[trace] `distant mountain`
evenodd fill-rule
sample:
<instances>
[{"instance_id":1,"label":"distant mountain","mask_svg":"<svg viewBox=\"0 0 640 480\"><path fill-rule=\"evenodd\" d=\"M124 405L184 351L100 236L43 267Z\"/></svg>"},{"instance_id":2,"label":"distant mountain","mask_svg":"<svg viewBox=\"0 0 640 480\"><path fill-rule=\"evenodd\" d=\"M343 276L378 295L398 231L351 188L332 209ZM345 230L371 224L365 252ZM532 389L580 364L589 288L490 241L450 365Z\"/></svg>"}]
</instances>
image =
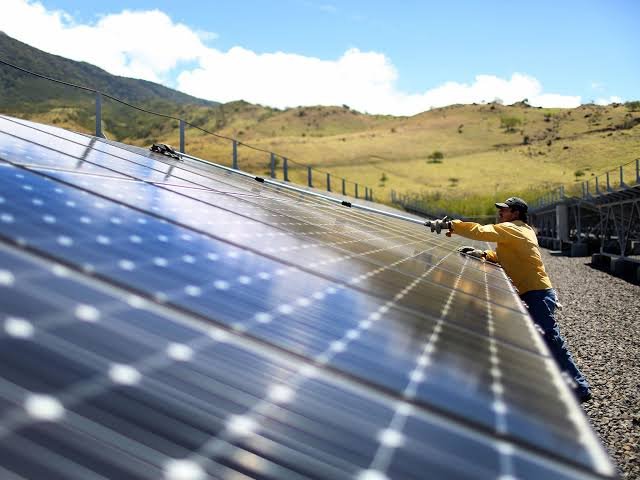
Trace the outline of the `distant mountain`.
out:
<instances>
[{"instance_id":1,"label":"distant mountain","mask_svg":"<svg viewBox=\"0 0 640 480\"><path fill-rule=\"evenodd\" d=\"M149 81L116 76L88 63L75 61L44 52L10 37L0 31L0 59L17 65L28 70L72 83L96 89L133 104L147 104L151 102L164 101L177 105L215 106L219 103L197 98ZM38 102L72 100L87 97L89 93L82 93L70 87L58 86L44 80L39 79L4 65L0 64L0 107L17 107Z\"/></svg>"}]
</instances>

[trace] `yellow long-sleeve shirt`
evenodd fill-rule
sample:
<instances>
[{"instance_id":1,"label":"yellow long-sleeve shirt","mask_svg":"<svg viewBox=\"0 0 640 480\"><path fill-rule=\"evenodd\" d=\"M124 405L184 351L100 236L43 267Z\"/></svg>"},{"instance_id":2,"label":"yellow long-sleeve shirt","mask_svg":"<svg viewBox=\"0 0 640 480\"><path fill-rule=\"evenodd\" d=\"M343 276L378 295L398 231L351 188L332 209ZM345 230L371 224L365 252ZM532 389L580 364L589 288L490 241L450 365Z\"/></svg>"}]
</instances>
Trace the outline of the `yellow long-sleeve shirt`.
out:
<instances>
[{"instance_id":1,"label":"yellow long-sleeve shirt","mask_svg":"<svg viewBox=\"0 0 640 480\"><path fill-rule=\"evenodd\" d=\"M486 250L487 259L499 263L511 279L520 295L533 290L540 290L552 288L551 282L546 272L541 257L535 232L530 226L519 220L492 225L482 225L472 222L463 222L455 219L452 223L452 232L470 239L497 243L495 251Z\"/></svg>"}]
</instances>

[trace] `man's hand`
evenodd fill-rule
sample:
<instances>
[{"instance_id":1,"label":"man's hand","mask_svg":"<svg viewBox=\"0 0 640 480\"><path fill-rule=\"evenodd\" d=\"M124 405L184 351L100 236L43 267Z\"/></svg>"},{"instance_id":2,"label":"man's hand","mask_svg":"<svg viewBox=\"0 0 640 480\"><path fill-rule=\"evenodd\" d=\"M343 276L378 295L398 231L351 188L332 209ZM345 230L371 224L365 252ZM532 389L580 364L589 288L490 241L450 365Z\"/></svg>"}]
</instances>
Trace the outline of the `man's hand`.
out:
<instances>
[{"instance_id":1,"label":"man's hand","mask_svg":"<svg viewBox=\"0 0 640 480\"><path fill-rule=\"evenodd\" d=\"M483 250L477 249L473 247L469 246L464 246L457 248L457 251L464 254L474 257L479 258L485 258L485 254Z\"/></svg>"},{"instance_id":2,"label":"man's hand","mask_svg":"<svg viewBox=\"0 0 640 480\"><path fill-rule=\"evenodd\" d=\"M430 227L431 231L440 234L443 229L447 230L451 230L451 225L452 225L451 221L448 216L443 217L445 218L434 220L428 220L425 222L425 226ZM450 236L450 232L448 232L446 236Z\"/></svg>"}]
</instances>

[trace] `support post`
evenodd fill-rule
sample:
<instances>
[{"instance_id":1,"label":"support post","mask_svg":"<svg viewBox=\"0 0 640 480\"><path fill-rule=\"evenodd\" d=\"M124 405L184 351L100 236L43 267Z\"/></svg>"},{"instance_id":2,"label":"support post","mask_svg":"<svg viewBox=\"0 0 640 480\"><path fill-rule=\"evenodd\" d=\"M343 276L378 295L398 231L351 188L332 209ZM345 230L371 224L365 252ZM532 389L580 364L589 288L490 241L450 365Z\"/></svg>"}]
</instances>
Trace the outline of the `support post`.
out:
<instances>
[{"instance_id":1,"label":"support post","mask_svg":"<svg viewBox=\"0 0 640 480\"><path fill-rule=\"evenodd\" d=\"M271 153L270 156L270 177L272 178L276 178L275 169L276 158L274 153Z\"/></svg>"},{"instance_id":2,"label":"support post","mask_svg":"<svg viewBox=\"0 0 640 480\"><path fill-rule=\"evenodd\" d=\"M283 157L283 180L285 181L289 181L288 172L288 159L285 157Z\"/></svg>"},{"instance_id":3,"label":"support post","mask_svg":"<svg viewBox=\"0 0 640 480\"><path fill-rule=\"evenodd\" d=\"M185 153L185 124L184 120L180 119L179 122L179 142L180 144L179 149L180 153Z\"/></svg>"},{"instance_id":4,"label":"support post","mask_svg":"<svg viewBox=\"0 0 640 480\"><path fill-rule=\"evenodd\" d=\"M357 200L358 196L358 185L359 184L355 183L355 197Z\"/></svg>"},{"instance_id":5,"label":"support post","mask_svg":"<svg viewBox=\"0 0 640 480\"><path fill-rule=\"evenodd\" d=\"M327 191L330 192L331 192L331 184L330 173L326 173L326 177Z\"/></svg>"},{"instance_id":6,"label":"support post","mask_svg":"<svg viewBox=\"0 0 640 480\"><path fill-rule=\"evenodd\" d=\"M308 185L309 187L313 187L312 180L312 167L307 167L308 172L307 173L308 181Z\"/></svg>"},{"instance_id":7,"label":"support post","mask_svg":"<svg viewBox=\"0 0 640 480\"><path fill-rule=\"evenodd\" d=\"M238 169L238 150L237 152L238 142L235 140L233 140L233 145L232 164L232 168L234 169Z\"/></svg>"},{"instance_id":8,"label":"support post","mask_svg":"<svg viewBox=\"0 0 640 480\"><path fill-rule=\"evenodd\" d=\"M345 195L346 195L346 181L343 177L342 179L342 194Z\"/></svg>"},{"instance_id":9,"label":"support post","mask_svg":"<svg viewBox=\"0 0 640 480\"><path fill-rule=\"evenodd\" d=\"M599 190L599 183L597 175L595 178L595 191L596 195L599 195L600 191Z\"/></svg>"},{"instance_id":10,"label":"support post","mask_svg":"<svg viewBox=\"0 0 640 480\"><path fill-rule=\"evenodd\" d=\"M373 192L372 188L370 188L369 191L369 201L374 201Z\"/></svg>"},{"instance_id":11,"label":"support post","mask_svg":"<svg viewBox=\"0 0 640 480\"><path fill-rule=\"evenodd\" d=\"M96 91L95 106L95 137L105 138L102 132L102 122L101 118L102 108L102 98L100 93Z\"/></svg>"},{"instance_id":12,"label":"support post","mask_svg":"<svg viewBox=\"0 0 640 480\"><path fill-rule=\"evenodd\" d=\"M619 168L620 186L622 188L626 187L625 183L624 182L623 171L623 167L622 164Z\"/></svg>"},{"instance_id":13,"label":"support post","mask_svg":"<svg viewBox=\"0 0 640 480\"><path fill-rule=\"evenodd\" d=\"M612 190L610 184L610 177L609 172L606 172L606 187L608 192L611 192Z\"/></svg>"},{"instance_id":14,"label":"support post","mask_svg":"<svg viewBox=\"0 0 640 480\"><path fill-rule=\"evenodd\" d=\"M639 184L640 184L640 158L639 158L635 160L636 178L636 183Z\"/></svg>"}]
</instances>

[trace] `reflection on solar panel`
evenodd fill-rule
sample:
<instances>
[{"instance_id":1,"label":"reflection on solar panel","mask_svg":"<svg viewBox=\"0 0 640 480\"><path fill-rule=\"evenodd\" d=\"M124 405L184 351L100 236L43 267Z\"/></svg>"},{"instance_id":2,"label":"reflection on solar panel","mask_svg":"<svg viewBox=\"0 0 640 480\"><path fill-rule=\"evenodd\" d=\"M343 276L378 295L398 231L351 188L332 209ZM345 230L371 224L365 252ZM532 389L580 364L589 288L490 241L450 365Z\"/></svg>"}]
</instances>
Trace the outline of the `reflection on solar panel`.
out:
<instances>
[{"instance_id":1,"label":"reflection on solar panel","mask_svg":"<svg viewBox=\"0 0 640 480\"><path fill-rule=\"evenodd\" d=\"M102 140L12 118L0 117L0 311L4 328L0 334L0 473L2 478L55 479L344 479L372 480L441 478L566 479L611 477L615 472L501 270L454 253L457 242L410 223L362 212L193 162L137 153Z\"/></svg>"}]
</instances>

